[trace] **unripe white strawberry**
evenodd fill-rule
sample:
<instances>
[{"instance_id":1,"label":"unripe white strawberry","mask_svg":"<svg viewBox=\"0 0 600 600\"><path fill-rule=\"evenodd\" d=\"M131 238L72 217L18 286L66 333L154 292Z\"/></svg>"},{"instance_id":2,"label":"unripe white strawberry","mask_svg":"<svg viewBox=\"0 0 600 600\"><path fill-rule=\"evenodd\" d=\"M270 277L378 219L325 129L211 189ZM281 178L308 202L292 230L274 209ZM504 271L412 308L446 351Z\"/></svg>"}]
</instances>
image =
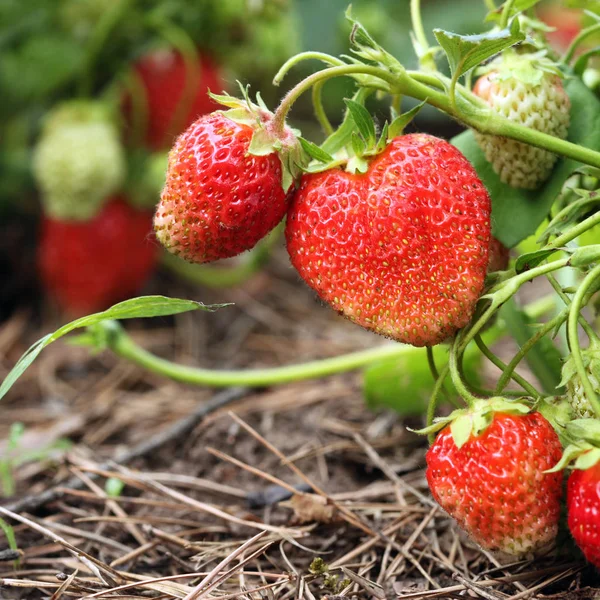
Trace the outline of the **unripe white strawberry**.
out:
<instances>
[{"instance_id":1,"label":"unripe white strawberry","mask_svg":"<svg viewBox=\"0 0 600 600\"><path fill-rule=\"evenodd\" d=\"M484 100L500 115L517 123L562 139L566 139L570 122L570 100L563 86L560 71L549 60L538 54L519 54L509 50L486 66L487 73L476 82L473 92ZM536 189L549 177L557 157L554 153L507 138L475 132L475 137L486 158L502 181L515 188Z\"/></svg>"},{"instance_id":2,"label":"unripe white strawberry","mask_svg":"<svg viewBox=\"0 0 600 600\"><path fill-rule=\"evenodd\" d=\"M587 397L585 389L575 366L574 360L571 356L563 365L561 386L566 386L568 400L577 418L594 418L595 414L591 405ZM595 392L600 395L600 343L595 341L591 343L590 347L581 353L584 366L585 366L589 380Z\"/></svg>"},{"instance_id":3,"label":"unripe white strawberry","mask_svg":"<svg viewBox=\"0 0 600 600\"><path fill-rule=\"evenodd\" d=\"M41 199L44 211L47 215L55 219L85 221L90 220L98 214L107 198L118 190L124 179L126 168L125 158L117 130L102 104L93 102L77 101L63 104L49 114L44 125L43 133L34 151L33 172L41 193Z\"/></svg>"}]
</instances>

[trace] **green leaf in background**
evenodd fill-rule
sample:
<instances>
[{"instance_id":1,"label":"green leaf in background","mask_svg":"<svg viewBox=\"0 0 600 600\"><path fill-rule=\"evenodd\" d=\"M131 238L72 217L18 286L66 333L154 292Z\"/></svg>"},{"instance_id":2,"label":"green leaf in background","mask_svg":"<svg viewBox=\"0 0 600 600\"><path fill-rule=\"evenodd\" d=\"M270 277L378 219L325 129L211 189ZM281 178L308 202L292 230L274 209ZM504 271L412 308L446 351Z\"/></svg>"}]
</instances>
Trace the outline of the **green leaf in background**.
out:
<instances>
[{"instance_id":1,"label":"green leaf in background","mask_svg":"<svg viewBox=\"0 0 600 600\"><path fill-rule=\"evenodd\" d=\"M16 51L9 53L4 53L0 59L0 83L6 94L4 100L27 101L43 99L65 84L78 72L82 65L83 54L79 45L72 40L57 34L47 34L30 38Z\"/></svg>"},{"instance_id":2,"label":"green leaf in background","mask_svg":"<svg viewBox=\"0 0 600 600\"><path fill-rule=\"evenodd\" d=\"M528 353L525 358L526 362L546 393L553 396L561 392L558 388L561 379L562 359L560 352L549 336L544 336ZM503 320L509 332L520 347L535 334L535 330L532 326L532 321L516 304L512 298L499 310L499 318Z\"/></svg>"},{"instance_id":3,"label":"green leaf in background","mask_svg":"<svg viewBox=\"0 0 600 600\"><path fill-rule=\"evenodd\" d=\"M433 33L446 54L452 74L457 77L461 76L468 71L499 52L524 40L526 36L520 30L519 20L514 19L509 28L478 35L460 35L440 29L434 29Z\"/></svg>"},{"instance_id":4,"label":"green leaf in background","mask_svg":"<svg viewBox=\"0 0 600 600\"><path fill-rule=\"evenodd\" d=\"M473 132L469 130L454 138L452 142L471 162L490 194L492 201L492 234L510 249L533 233L548 214L565 181L581 164L571 159L560 158L557 163L549 180L539 189L531 191L515 189L501 182L474 139ZM600 151L600 102L596 97L580 80L573 78L565 80L565 87L572 103L571 122L568 138L571 142Z\"/></svg>"},{"instance_id":5,"label":"green leaf in background","mask_svg":"<svg viewBox=\"0 0 600 600\"><path fill-rule=\"evenodd\" d=\"M23 355L6 377L0 387L0 399L2 399L16 381L46 346L72 331L76 329L87 327L106 320L116 320L136 318L145 318L172 315L195 310L213 311L228 305L224 304L214 305L205 305L199 302L189 300L169 298L164 296L145 296L123 301L104 311L80 318L63 326L53 333L45 336L32 345Z\"/></svg>"},{"instance_id":6,"label":"green leaf in background","mask_svg":"<svg viewBox=\"0 0 600 600\"><path fill-rule=\"evenodd\" d=\"M363 392L367 405L372 409L383 407L391 408L402 416L413 416L425 414L434 382L428 363L425 349L415 348L411 352L401 356L383 360L366 368L363 375ZM481 377L481 365L482 355L477 349L473 343L465 351L463 366L468 381L479 384ZM439 345L432 349L438 372L448 363L448 346ZM490 330L483 336L489 341L495 339L496 333ZM447 384L452 394L456 393L448 377Z\"/></svg>"},{"instance_id":7,"label":"green leaf in background","mask_svg":"<svg viewBox=\"0 0 600 600\"><path fill-rule=\"evenodd\" d=\"M533 7L542 0L515 0L509 10L509 19L526 10ZM502 14L503 8L506 3L505 1L501 6L494 10L489 13L486 18L486 21L500 21Z\"/></svg>"}]
</instances>

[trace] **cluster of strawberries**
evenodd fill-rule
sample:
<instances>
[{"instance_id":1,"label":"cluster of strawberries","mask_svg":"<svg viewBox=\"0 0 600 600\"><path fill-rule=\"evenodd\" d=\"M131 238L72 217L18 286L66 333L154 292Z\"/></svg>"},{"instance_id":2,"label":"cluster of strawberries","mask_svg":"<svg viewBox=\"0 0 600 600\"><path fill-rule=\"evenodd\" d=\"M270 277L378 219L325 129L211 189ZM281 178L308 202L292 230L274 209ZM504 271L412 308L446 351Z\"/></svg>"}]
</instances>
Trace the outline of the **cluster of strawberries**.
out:
<instances>
[{"instance_id":1,"label":"cluster of strawberries","mask_svg":"<svg viewBox=\"0 0 600 600\"><path fill-rule=\"evenodd\" d=\"M201 263L234 256L251 248L286 216L287 249L293 266L311 288L340 314L374 332L414 346L431 346L447 340L469 323L484 287L488 269L506 269L508 253L491 235L489 195L473 167L454 145L426 134L390 135L370 155L318 169L318 154L308 152L308 144L262 105L221 95L218 99L230 108L201 117L178 138L169 156L166 184L153 221L157 237L169 251L188 261ZM479 401L437 422L429 432L441 430L427 455L429 485L436 500L483 547L515 556L539 551L554 541L558 528L562 485L561 442L551 423L528 404L493 398ZM474 91L499 112L563 139L569 125L569 99L555 70L536 57L530 57L526 68L518 54L507 53L493 62ZM600 567L600 450L591 450L569 478L568 493L569 524L574 538L591 562ZM549 175L556 157L545 151L509 140L479 135L479 143L500 177L515 187L534 188ZM543 110L547 119L532 118L533 112ZM349 166L363 163L362 172ZM315 158L308 169L309 155Z\"/></svg>"},{"instance_id":2,"label":"cluster of strawberries","mask_svg":"<svg viewBox=\"0 0 600 600\"><path fill-rule=\"evenodd\" d=\"M34 152L34 175L40 192L43 214L38 251L38 264L44 287L64 311L73 314L85 314L99 310L138 292L155 268L159 250L152 236L152 210L164 181L166 151L178 133L190 125L197 116L214 110L216 105L207 94L208 89L223 86L219 71L210 59L199 55L193 78L180 53L165 48L145 56L133 66L131 78L138 80L138 99L130 92L123 92L119 114L102 100L73 100L57 105L46 117L41 135ZM141 112L146 120L136 132ZM142 112L135 104L141 102L146 107Z\"/></svg>"}]
</instances>

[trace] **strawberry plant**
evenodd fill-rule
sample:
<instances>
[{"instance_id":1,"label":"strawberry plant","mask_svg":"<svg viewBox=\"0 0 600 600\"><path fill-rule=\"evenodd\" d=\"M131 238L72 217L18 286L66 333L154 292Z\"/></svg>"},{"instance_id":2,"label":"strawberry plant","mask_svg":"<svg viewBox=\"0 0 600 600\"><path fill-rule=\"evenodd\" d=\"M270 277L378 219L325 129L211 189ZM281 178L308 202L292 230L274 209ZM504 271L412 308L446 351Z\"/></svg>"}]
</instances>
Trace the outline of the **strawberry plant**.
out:
<instances>
[{"instance_id":1,"label":"strawberry plant","mask_svg":"<svg viewBox=\"0 0 600 600\"><path fill-rule=\"evenodd\" d=\"M175 256L201 263L238 254L253 247L287 215L286 240L292 266L325 303L358 325L392 339L393 343L322 361L255 371L213 371L170 363L138 347L116 320L219 307L155 296L128 300L100 313L78 319L39 341L19 361L0 388L2 396L45 346L76 328L87 329L76 341L96 349L107 349L154 372L188 384L222 386L269 386L368 366L365 396L396 408L413 414L420 409L424 388L428 397L424 432L430 439L427 476L434 498L483 548L519 557L544 550L554 543L558 528L563 474L569 468L568 520L574 539L590 562L598 566L597 471L600 460L600 412L597 316L600 288L600 101L589 83L598 79L592 60L594 50L578 54L579 45L600 29L596 21L577 35L561 58L550 47L535 13L537 1L508 0L499 6L488 0L487 33L463 36L440 28L433 31L437 46L431 46L421 19L419 0L410 1L417 69L411 69L379 44L349 12L351 55L336 56L308 51L288 59L273 80L278 86L290 70L305 61L319 61L322 67L291 88L273 113L259 97L253 103L245 87L240 100L224 95L211 97L225 107L198 119L179 137L170 153L166 184L153 221L158 238ZM460 122L466 131L448 141L424 133L403 133L425 104ZM322 98L325 83L343 76L354 85L339 127L332 126ZM322 137L309 140L286 123L297 100L310 90ZM526 304L520 291L533 281L545 281L553 292ZM511 357L495 355L492 343L509 334L519 343ZM388 101L389 117L376 127L371 108L375 99ZM493 384L476 376L485 360L501 370ZM429 383L410 378L425 364L433 377ZM516 371L523 361L530 365L531 377ZM456 407L449 415L442 399Z\"/></svg>"}]
</instances>

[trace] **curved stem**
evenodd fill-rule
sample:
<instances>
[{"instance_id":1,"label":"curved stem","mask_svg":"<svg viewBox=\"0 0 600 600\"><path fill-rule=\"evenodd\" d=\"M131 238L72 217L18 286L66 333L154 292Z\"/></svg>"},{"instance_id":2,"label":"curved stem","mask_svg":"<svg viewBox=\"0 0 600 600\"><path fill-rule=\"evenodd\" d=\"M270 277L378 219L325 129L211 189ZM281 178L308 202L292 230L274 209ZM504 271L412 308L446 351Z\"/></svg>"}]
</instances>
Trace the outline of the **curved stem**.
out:
<instances>
[{"instance_id":1,"label":"curved stem","mask_svg":"<svg viewBox=\"0 0 600 600\"><path fill-rule=\"evenodd\" d=\"M357 369L386 358L397 357L415 351L413 347L397 344L391 344L362 351L358 351L335 357L288 366L250 370L213 370L180 365L156 356L137 345L121 327L115 328L112 322L107 347L117 355L151 371L177 381L193 385L217 387L261 387L285 384L290 382L329 376Z\"/></svg>"},{"instance_id":2,"label":"curved stem","mask_svg":"<svg viewBox=\"0 0 600 600\"><path fill-rule=\"evenodd\" d=\"M459 352L463 352L466 347L474 338L497 310L499 306L514 296L519 289L524 283L533 279L538 276L546 274L569 265L569 258L565 258L538 266L517 276L512 277L490 291L490 295L494 296L498 293L499 297L498 302L493 302L485 310L479 318L470 326L468 330L464 330L460 333L461 339L459 348Z\"/></svg>"},{"instance_id":3,"label":"curved stem","mask_svg":"<svg viewBox=\"0 0 600 600\"><path fill-rule=\"evenodd\" d=\"M573 298L568 317L567 328L568 339L573 359L584 389L586 397L592 408L597 418L600 418L600 401L597 396L589 379L581 354L578 331L577 327L578 323L578 319L583 303L585 295L600 276L600 263L588 273L581 284Z\"/></svg>"},{"instance_id":4,"label":"curved stem","mask_svg":"<svg viewBox=\"0 0 600 600\"><path fill-rule=\"evenodd\" d=\"M319 60L333 66L342 66L346 64L345 62L338 58L325 53L313 51L306 51L298 54L292 57L285 62L273 78L273 85L278 86L289 71L296 65L305 60Z\"/></svg>"},{"instance_id":5,"label":"curved stem","mask_svg":"<svg viewBox=\"0 0 600 600\"><path fill-rule=\"evenodd\" d=\"M568 312L567 308L545 324L523 345L505 368L497 384L496 393L501 394L511 378L515 379L517 375L514 371L517 366L520 362L537 342L556 327L566 320ZM540 393L526 382L528 387L527 390L534 398L540 397Z\"/></svg>"},{"instance_id":6,"label":"curved stem","mask_svg":"<svg viewBox=\"0 0 600 600\"><path fill-rule=\"evenodd\" d=\"M575 239L588 230L597 225L600 224L600 211L599 211L586 219L574 227L571 228L563 234L554 239L553 241L547 244L546 248L559 248L566 245L570 241Z\"/></svg>"},{"instance_id":7,"label":"curved stem","mask_svg":"<svg viewBox=\"0 0 600 600\"><path fill-rule=\"evenodd\" d=\"M274 115L272 123L275 131L283 132L286 118L288 113L293 105L300 96L314 85L337 76L368 75L381 79L393 87L398 84L398 77L382 68L378 67L360 64L356 64L350 65L344 64L341 66L330 67L314 73L299 83L286 94L282 100Z\"/></svg>"},{"instance_id":8,"label":"curved stem","mask_svg":"<svg viewBox=\"0 0 600 600\"><path fill-rule=\"evenodd\" d=\"M283 131L286 116L297 98L317 83L338 76L350 76L365 75L375 80L369 84L392 94L403 94L428 103L480 132L507 137L559 154L583 163L600 168L600 152L561 139L526 127L499 115L493 111L482 101L466 90L456 95L455 106L445 92L433 88L418 81L403 70L394 73L381 67L361 64L344 65L329 67L311 75L291 89L283 99L276 112L273 121L274 132ZM387 86L377 85L377 80L384 82Z\"/></svg>"},{"instance_id":9,"label":"curved stem","mask_svg":"<svg viewBox=\"0 0 600 600\"><path fill-rule=\"evenodd\" d=\"M419 47L418 51L419 57L419 62L422 68L432 71L436 70L435 62L433 58L429 53L429 45L422 22L422 17L420 4L420 0L411 0L410 8L412 25L414 35Z\"/></svg>"},{"instance_id":10,"label":"curved stem","mask_svg":"<svg viewBox=\"0 0 600 600\"><path fill-rule=\"evenodd\" d=\"M474 338L474 340L481 352L497 367L504 373L508 370L509 366L496 356L487 346L479 334ZM511 378L529 394L536 398L540 396L540 393L528 382L521 376L513 371L509 374L509 379ZM504 388L500 389L497 388L493 393L497 395L502 392Z\"/></svg>"},{"instance_id":11,"label":"curved stem","mask_svg":"<svg viewBox=\"0 0 600 600\"><path fill-rule=\"evenodd\" d=\"M600 22L593 25L583 30L575 37L562 58L562 63L569 64L573 57L578 46L582 43L588 38L600 31Z\"/></svg>"},{"instance_id":12,"label":"curved stem","mask_svg":"<svg viewBox=\"0 0 600 600\"><path fill-rule=\"evenodd\" d=\"M451 345L449 353L449 367L452 383L461 397L465 400L466 404L470 407L475 403L477 399L467 388L461 376L459 364L459 356L457 339L456 337Z\"/></svg>"},{"instance_id":13,"label":"curved stem","mask_svg":"<svg viewBox=\"0 0 600 600\"><path fill-rule=\"evenodd\" d=\"M440 373L435 383L428 405L426 419L426 426L428 427L433 424L436 413L440 395L445 380L449 372L449 364L446 364ZM430 444L434 441L436 435L432 433L428 437Z\"/></svg>"},{"instance_id":14,"label":"curved stem","mask_svg":"<svg viewBox=\"0 0 600 600\"><path fill-rule=\"evenodd\" d=\"M499 27L503 29L507 27L510 16L511 11L515 3L515 0L507 0L502 11Z\"/></svg>"},{"instance_id":15,"label":"curved stem","mask_svg":"<svg viewBox=\"0 0 600 600\"><path fill-rule=\"evenodd\" d=\"M312 92L312 100L315 116L324 132L327 137L335 131L327 116L322 101L322 89L325 83L324 80L314 85Z\"/></svg>"},{"instance_id":16,"label":"curved stem","mask_svg":"<svg viewBox=\"0 0 600 600\"><path fill-rule=\"evenodd\" d=\"M557 294L568 308L572 302L564 292L560 284L552 274L547 274L546 276L548 280ZM579 324L584 330L589 339L595 338L597 337L595 332L585 318L580 313L579 318Z\"/></svg>"}]
</instances>

